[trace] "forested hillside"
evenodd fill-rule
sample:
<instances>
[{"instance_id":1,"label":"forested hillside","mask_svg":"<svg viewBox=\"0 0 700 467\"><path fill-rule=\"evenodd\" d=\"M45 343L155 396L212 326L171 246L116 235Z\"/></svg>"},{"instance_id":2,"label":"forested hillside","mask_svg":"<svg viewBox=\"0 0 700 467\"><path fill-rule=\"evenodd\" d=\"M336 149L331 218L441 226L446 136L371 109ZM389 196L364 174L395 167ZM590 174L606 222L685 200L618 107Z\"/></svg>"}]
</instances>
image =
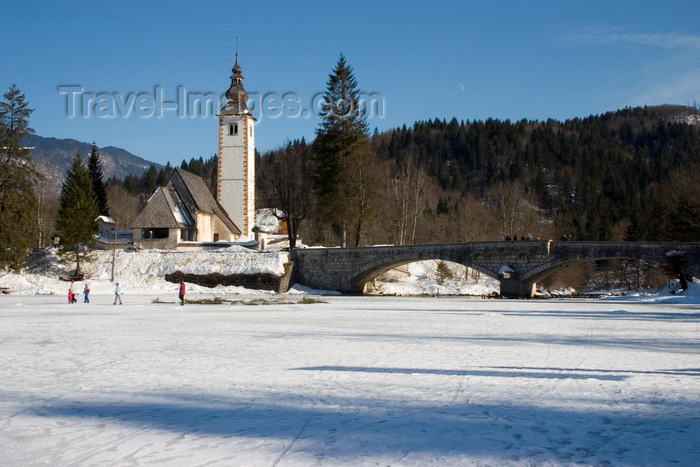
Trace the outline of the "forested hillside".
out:
<instances>
[{"instance_id":1,"label":"forested hillside","mask_svg":"<svg viewBox=\"0 0 700 467\"><path fill-rule=\"evenodd\" d=\"M619 236L616 226L623 222L632 223L636 239L660 240L665 239L700 240L697 223L679 224L670 211L684 210L683 199L674 204L669 202L683 195L681 179L669 185L676 178L692 178L688 182L698 188L697 165L700 161L700 125L694 108L660 107L627 109L596 116L559 122L551 120L544 122L521 121L515 122L493 120L469 122L430 120L374 137L373 146L380 161L395 161L399 166L407 160L422 168L437 181L442 192L433 210L435 214L449 214L455 201L455 191L467 196L471 195L493 207L497 205L493 191L498 186L506 186L540 213L541 219L554 221L557 234L569 234L581 239L606 240ZM517 220L511 225L519 232L504 230L502 234L516 234L534 226L518 224Z\"/></svg>"}]
</instances>

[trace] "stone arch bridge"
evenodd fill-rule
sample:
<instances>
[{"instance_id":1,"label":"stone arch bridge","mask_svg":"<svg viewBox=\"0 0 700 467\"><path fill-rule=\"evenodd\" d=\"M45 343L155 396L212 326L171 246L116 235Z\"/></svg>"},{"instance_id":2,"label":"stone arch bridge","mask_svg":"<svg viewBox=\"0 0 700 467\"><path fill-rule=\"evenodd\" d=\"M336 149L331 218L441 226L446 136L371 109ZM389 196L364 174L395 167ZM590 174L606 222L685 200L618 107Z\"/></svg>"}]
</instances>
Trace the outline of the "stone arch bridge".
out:
<instances>
[{"instance_id":1,"label":"stone arch bridge","mask_svg":"<svg viewBox=\"0 0 700 467\"><path fill-rule=\"evenodd\" d=\"M362 293L366 282L387 271L404 264L429 259L455 262L479 271L500 280L500 295L510 298L533 297L536 282L558 269L576 263L605 259L636 259L666 265L674 258L676 266L682 268L682 272L700 278L700 243L665 243L550 241L521 241L517 242L476 242L456 244L447 244L345 248L321 248L295 249L289 254L294 263L292 281L315 289L336 290L345 293Z\"/></svg>"}]
</instances>

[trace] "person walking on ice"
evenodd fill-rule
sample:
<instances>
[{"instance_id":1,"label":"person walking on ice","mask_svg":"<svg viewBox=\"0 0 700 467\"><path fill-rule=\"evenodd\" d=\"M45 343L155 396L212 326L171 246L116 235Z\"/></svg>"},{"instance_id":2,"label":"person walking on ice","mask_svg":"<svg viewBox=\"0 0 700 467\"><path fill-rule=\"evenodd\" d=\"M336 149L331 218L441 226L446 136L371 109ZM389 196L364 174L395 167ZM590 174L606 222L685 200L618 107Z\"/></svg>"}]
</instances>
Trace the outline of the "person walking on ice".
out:
<instances>
[{"instance_id":1,"label":"person walking on ice","mask_svg":"<svg viewBox=\"0 0 700 467\"><path fill-rule=\"evenodd\" d=\"M184 299L186 288L184 281L181 280L180 284L179 293L179 298L181 301L181 305L184 305Z\"/></svg>"},{"instance_id":2,"label":"person walking on ice","mask_svg":"<svg viewBox=\"0 0 700 467\"><path fill-rule=\"evenodd\" d=\"M122 304L121 295L121 288L119 283L117 281L115 291L115 299L113 304L116 305L118 300L120 305Z\"/></svg>"},{"instance_id":3,"label":"person walking on ice","mask_svg":"<svg viewBox=\"0 0 700 467\"><path fill-rule=\"evenodd\" d=\"M77 301L76 295L75 284L74 280L71 280L71 284L69 290L69 303L76 303Z\"/></svg>"},{"instance_id":4,"label":"person walking on ice","mask_svg":"<svg viewBox=\"0 0 700 467\"><path fill-rule=\"evenodd\" d=\"M86 282L83 293L84 295L84 303L90 303L89 298L89 294L90 290L88 285Z\"/></svg>"}]
</instances>

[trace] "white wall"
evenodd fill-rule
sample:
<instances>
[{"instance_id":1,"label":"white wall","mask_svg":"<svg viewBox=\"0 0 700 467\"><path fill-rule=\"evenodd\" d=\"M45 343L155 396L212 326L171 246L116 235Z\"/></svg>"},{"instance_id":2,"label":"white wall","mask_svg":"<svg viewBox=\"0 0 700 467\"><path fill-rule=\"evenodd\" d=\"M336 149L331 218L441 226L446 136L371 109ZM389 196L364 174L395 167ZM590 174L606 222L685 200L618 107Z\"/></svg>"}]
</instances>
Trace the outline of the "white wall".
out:
<instances>
[{"instance_id":1,"label":"white wall","mask_svg":"<svg viewBox=\"0 0 700 467\"><path fill-rule=\"evenodd\" d=\"M217 189L217 199L222 205L238 228L242 230L242 234L252 239L252 228L255 223L255 199L254 118L248 115L220 117L219 132L219 177ZM231 124L237 129L237 134L230 134Z\"/></svg>"}]
</instances>

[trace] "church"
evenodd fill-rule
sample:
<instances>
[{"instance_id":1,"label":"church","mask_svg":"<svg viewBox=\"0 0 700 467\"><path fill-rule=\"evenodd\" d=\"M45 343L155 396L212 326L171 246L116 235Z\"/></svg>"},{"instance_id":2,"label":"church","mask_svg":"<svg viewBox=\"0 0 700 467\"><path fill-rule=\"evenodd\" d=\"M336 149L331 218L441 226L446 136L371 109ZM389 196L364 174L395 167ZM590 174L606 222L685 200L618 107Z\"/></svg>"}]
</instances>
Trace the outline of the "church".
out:
<instances>
[{"instance_id":1,"label":"church","mask_svg":"<svg viewBox=\"0 0 700 467\"><path fill-rule=\"evenodd\" d=\"M166 187L159 187L149 200L147 205L133 223L133 245L139 248L177 249L189 247L194 243L202 243L225 241L230 242L253 237L255 222L255 157L254 128L255 120L247 106L248 95L243 86L242 70L236 53L236 60L232 72L230 86L225 95L226 103L219 111L218 156L216 198L212 197L202 178L181 169L176 169Z\"/></svg>"}]
</instances>

